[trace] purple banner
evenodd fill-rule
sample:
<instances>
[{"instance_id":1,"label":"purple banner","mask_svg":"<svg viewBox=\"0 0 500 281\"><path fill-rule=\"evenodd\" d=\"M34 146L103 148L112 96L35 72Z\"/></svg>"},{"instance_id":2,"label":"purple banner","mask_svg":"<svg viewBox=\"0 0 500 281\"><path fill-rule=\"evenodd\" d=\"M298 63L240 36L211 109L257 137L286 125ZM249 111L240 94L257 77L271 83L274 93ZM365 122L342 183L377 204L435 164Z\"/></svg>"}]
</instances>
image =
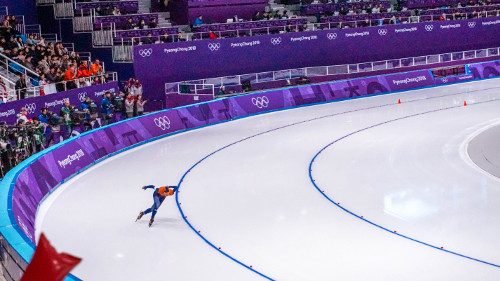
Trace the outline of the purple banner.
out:
<instances>
[{"instance_id":1,"label":"purple banner","mask_svg":"<svg viewBox=\"0 0 500 281\"><path fill-rule=\"evenodd\" d=\"M18 226L30 240L34 242L34 224L36 210L41 199L50 191L62 181L103 157L128 147L166 134L207 125L243 116L279 109L322 102L427 86L437 83L428 70L345 81L277 90L223 99L155 113L100 129L88 134L77 137L60 147L56 147L24 168L15 182L12 198L12 210ZM454 79L471 79L471 75L454 76ZM96 89L95 95L101 90Z\"/></svg>"},{"instance_id":2,"label":"purple banner","mask_svg":"<svg viewBox=\"0 0 500 281\"><path fill-rule=\"evenodd\" d=\"M474 75L472 74L468 74L464 75L451 76L447 77L439 78L434 79L434 83L437 85L442 84L447 84L459 82L472 80L474 79Z\"/></svg>"},{"instance_id":3,"label":"purple banner","mask_svg":"<svg viewBox=\"0 0 500 281\"><path fill-rule=\"evenodd\" d=\"M143 82L145 94L152 99L162 98L165 83L259 72L317 66L335 65L366 62L396 58L413 57L426 55L494 47L500 46L500 37L493 35L500 33L500 16L478 19L408 24L348 29L339 29L231 38L216 40L206 40L134 46L134 61L135 75Z\"/></svg>"},{"instance_id":4,"label":"purple banner","mask_svg":"<svg viewBox=\"0 0 500 281\"><path fill-rule=\"evenodd\" d=\"M5 121L7 124L14 125L17 119L17 114L21 113L21 108L26 108L28 113L28 120L39 115L43 107L58 114L64 103L64 99L69 99L71 105L78 107L87 95L100 107L103 94L108 91L111 93L118 93L118 84L116 81L109 83L88 87L70 90L58 93L37 97L14 101L2 104L0 104L0 121Z\"/></svg>"}]
</instances>

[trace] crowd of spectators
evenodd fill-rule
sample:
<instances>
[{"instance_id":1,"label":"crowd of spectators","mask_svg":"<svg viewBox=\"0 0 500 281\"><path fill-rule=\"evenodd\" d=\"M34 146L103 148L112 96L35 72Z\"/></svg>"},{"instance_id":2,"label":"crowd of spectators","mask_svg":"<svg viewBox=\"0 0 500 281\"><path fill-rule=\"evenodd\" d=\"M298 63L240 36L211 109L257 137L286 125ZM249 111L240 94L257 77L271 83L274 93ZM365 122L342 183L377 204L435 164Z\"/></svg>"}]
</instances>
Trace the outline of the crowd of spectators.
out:
<instances>
[{"instance_id":1,"label":"crowd of spectators","mask_svg":"<svg viewBox=\"0 0 500 281\"><path fill-rule=\"evenodd\" d=\"M28 69L32 71L27 73L30 79L35 81L34 86L45 86L51 84L55 84L55 92L64 91L70 89L104 83L108 82L109 78L108 75L104 74L104 69L99 60L95 60L92 64L84 60L75 52L70 52L65 48L61 42L46 42L43 36L39 34L30 34L28 35L20 34L16 29L17 22L14 16L6 16L0 27L0 53ZM22 73L16 87L18 98L22 99L26 97L27 77ZM42 89L39 94L43 96L46 92ZM67 83L59 83L65 81Z\"/></svg>"},{"instance_id":2,"label":"crowd of spectators","mask_svg":"<svg viewBox=\"0 0 500 281\"><path fill-rule=\"evenodd\" d=\"M137 28L139 29L156 28L158 27L158 22L157 24L156 18L151 18L149 22L149 23L146 24L145 20L143 19L140 20L139 23L135 23L132 18L128 18L127 21L127 22L124 28L125 30L129 30Z\"/></svg>"},{"instance_id":3,"label":"crowd of spectators","mask_svg":"<svg viewBox=\"0 0 500 281\"><path fill-rule=\"evenodd\" d=\"M113 15L117 16L122 15L122 13L119 8L115 6L113 8L108 4L103 8L100 6L95 9L96 16L106 16Z\"/></svg>"},{"instance_id":4,"label":"crowd of spectators","mask_svg":"<svg viewBox=\"0 0 500 281\"><path fill-rule=\"evenodd\" d=\"M289 17L288 12L286 9L282 14L280 10L278 10L274 13L270 12L269 13L265 11L259 12L260 11L255 12L252 18L252 21L271 20L274 19L288 19Z\"/></svg>"}]
</instances>

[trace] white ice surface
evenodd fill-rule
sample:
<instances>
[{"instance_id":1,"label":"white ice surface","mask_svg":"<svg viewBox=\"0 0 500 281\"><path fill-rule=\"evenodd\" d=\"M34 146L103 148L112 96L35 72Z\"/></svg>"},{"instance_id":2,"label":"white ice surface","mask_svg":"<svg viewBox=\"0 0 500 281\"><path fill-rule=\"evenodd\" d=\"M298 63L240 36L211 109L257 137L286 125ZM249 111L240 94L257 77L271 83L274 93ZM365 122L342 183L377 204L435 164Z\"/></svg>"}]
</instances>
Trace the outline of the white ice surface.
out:
<instances>
[{"instance_id":1,"label":"white ice surface","mask_svg":"<svg viewBox=\"0 0 500 281\"><path fill-rule=\"evenodd\" d=\"M314 162L312 175L325 194L349 210L377 224L426 243L478 259L500 265L500 182L477 168L463 155L467 140L475 132L500 120L500 100L482 103L476 102L500 99L500 79L488 80L299 108L241 119L180 134L127 151L98 164L64 184L40 206L36 223L37 237L42 230L56 248L84 258L73 274L85 280L264 280L260 276L222 255L197 236L183 220L172 197L166 198L151 229L146 225L150 215L135 223L136 214L152 205L152 192L139 189L145 184L175 185L190 167L209 153L240 139L289 124L319 117L340 113L266 133L221 150L196 166L185 178L179 193L179 202L189 221L209 241L239 261L276 280L500 280L500 268L467 259L408 240L378 228L345 212L327 200L312 184L309 177L309 163L318 151L333 141L360 129L401 117L462 104L466 100L469 105L415 116L368 129L343 139L326 149ZM402 105L395 104L400 98Z\"/></svg>"}]
</instances>

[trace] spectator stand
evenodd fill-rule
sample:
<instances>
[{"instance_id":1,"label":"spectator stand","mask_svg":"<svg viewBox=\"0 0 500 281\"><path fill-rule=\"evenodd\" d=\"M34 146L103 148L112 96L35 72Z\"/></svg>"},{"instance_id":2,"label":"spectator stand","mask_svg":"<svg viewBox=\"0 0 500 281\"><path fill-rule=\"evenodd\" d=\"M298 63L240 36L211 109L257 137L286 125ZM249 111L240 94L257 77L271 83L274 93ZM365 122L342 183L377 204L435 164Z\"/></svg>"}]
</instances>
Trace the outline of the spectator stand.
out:
<instances>
[{"instance_id":1,"label":"spectator stand","mask_svg":"<svg viewBox=\"0 0 500 281\"><path fill-rule=\"evenodd\" d=\"M93 46L113 46L113 39L116 35L117 31L122 30L126 30L127 22L130 17L134 25L138 25L141 20L144 20L147 29L147 26L153 18L158 22L158 13L151 13L149 14L135 14L131 15L109 16L95 16L92 20L92 38Z\"/></svg>"},{"instance_id":2,"label":"spectator stand","mask_svg":"<svg viewBox=\"0 0 500 281\"><path fill-rule=\"evenodd\" d=\"M73 20L74 30L76 32L93 32L93 25L95 17L100 16L105 16L105 8L108 4L112 8L117 7L119 10L121 15L134 14L138 14L139 10L139 3L137 0L128 1L107 1L79 3L75 3L75 10L74 12L75 16ZM98 8L100 8L102 12L99 12Z\"/></svg>"},{"instance_id":3,"label":"spectator stand","mask_svg":"<svg viewBox=\"0 0 500 281\"><path fill-rule=\"evenodd\" d=\"M298 84L300 79L312 80L311 82L316 83L355 77L364 77L374 75L370 73L377 71L383 71L391 73L410 71L408 68L416 68L427 69L439 67L462 65L466 63L471 63L472 60L485 61L498 58L500 55L500 48L494 48L430 55L363 63L313 67L264 72L221 77L178 82L165 84L165 94L183 93L206 94L213 86L216 98L221 86L225 86L225 91L224 96L236 95L244 92L279 88L288 86ZM185 85L190 85L188 92Z\"/></svg>"},{"instance_id":4,"label":"spectator stand","mask_svg":"<svg viewBox=\"0 0 500 281\"><path fill-rule=\"evenodd\" d=\"M330 3L322 4L314 4L306 5L301 7L301 15L306 16L313 16L318 14L337 13L343 8L347 11L358 10L360 11L366 7L371 4L374 8L375 5L381 5L387 9L391 9L391 1L383 0L381 1L371 1L349 2Z\"/></svg>"},{"instance_id":5,"label":"spectator stand","mask_svg":"<svg viewBox=\"0 0 500 281\"><path fill-rule=\"evenodd\" d=\"M455 8L437 9L425 11L419 16L412 16L410 11L409 11L369 14L351 15L343 16L330 16L322 19L320 24L312 24L312 30L336 29L349 28L353 28L386 25L412 23L436 21L449 20L466 19L497 16L500 15L500 5L495 5L493 6L477 6L462 8ZM477 11L473 16L472 11Z\"/></svg>"},{"instance_id":6,"label":"spectator stand","mask_svg":"<svg viewBox=\"0 0 500 281\"><path fill-rule=\"evenodd\" d=\"M243 22L219 24L204 25L195 27L192 29L193 33L191 36L192 40L210 39L209 33L212 32L217 35L218 38L235 37L246 36L263 35L281 33L287 32L287 27L295 27L297 31L302 26L308 23L307 18L281 19Z\"/></svg>"},{"instance_id":7,"label":"spectator stand","mask_svg":"<svg viewBox=\"0 0 500 281\"><path fill-rule=\"evenodd\" d=\"M483 1L475 0L406 0L401 3L403 7L410 9L424 9L444 7L456 7L460 4L461 6L468 5L472 5L487 4L487 5L495 3L500 3L500 0Z\"/></svg>"}]
</instances>

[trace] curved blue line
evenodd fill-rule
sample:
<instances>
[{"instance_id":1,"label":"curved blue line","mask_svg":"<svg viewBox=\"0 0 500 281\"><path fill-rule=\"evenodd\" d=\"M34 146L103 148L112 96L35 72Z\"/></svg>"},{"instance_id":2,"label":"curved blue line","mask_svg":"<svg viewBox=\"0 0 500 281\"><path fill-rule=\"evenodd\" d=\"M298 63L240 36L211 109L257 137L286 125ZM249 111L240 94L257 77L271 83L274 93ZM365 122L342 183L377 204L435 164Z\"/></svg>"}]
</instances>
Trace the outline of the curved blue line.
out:
<instances>
[{"instance_id":1,"label":"curved blue line","mask_svg":"<svg viewBox=\"0 0 500 281\"><path fill-rule=\"evenodd\" d=\"M199 164L216 153L227 148L244 141L252 138L278 130L297 125L317 120L331 117L349 113L395 105L395 103L389 103L385 104L346 111L322 116L289 124L265 131L239 140L222 147L212 152L204 157L189 168L183 175L178 183L179 191L186 176ZM319 191L330 201L345 211L375 226L379 227L392 233L391 231L367 220L338 205L321 191L314 181L311 174L312 170L312 164L319 154L332 144L359 132L388 123L416 116L439 111L444 110L461 107L460 104L456 106L448 107L398 118L393 120L386 121L351 133L331 143L319 151L314 157L310 163L309 168L309 173L310 179L314 186ZM183 219L190 228L203 240L214 249L235 262L263 277L269 280L275 280L243 263L217 247L209 241L199 232L195 228L189 221L181 208L178 198L178 191L175 196L177 206L181 214ZM500 266L476 259L457 253L436 247L404 235L397 233L393 233L400 236L419 243L447 252L498 267ZM405 103L414 102L459 94L457 93L433 97L405 101ZM494 99L486 101L473 103L478 104L495 101L500 99Z\"/></svg>"},{"instance_id":2,"label":"curved blue line","mask_svg":"<svg viewBox=\"0 0 500 281\"><path fill-rule=\"evenodd\" d=\"M343 207L338 203L337 203L328 196L319 188L314 179L312 175L312 167L314 162L319 155L325 150L334 144L340 141L358 133L383 125L393 122L421 115L437 112L439 111L452 109L462 107L459 105L456 106L448 107L415 114L409 115L386 121L372 125L356 131L352 132L337 139L327 145L320 150L316 154L311 161L309 167L309 173L310 181L319 192L329 201L342 210L353 216L390 233L438 250L439 250L458 256L482 263L496 267L500 267L499 265L481 260L439 247L424 242L410 237L396 232L385 227L368 220ZM475 104L485 103L499 100L497 99L492 100L474 103Z\"/></svg>"}]
</instances>

